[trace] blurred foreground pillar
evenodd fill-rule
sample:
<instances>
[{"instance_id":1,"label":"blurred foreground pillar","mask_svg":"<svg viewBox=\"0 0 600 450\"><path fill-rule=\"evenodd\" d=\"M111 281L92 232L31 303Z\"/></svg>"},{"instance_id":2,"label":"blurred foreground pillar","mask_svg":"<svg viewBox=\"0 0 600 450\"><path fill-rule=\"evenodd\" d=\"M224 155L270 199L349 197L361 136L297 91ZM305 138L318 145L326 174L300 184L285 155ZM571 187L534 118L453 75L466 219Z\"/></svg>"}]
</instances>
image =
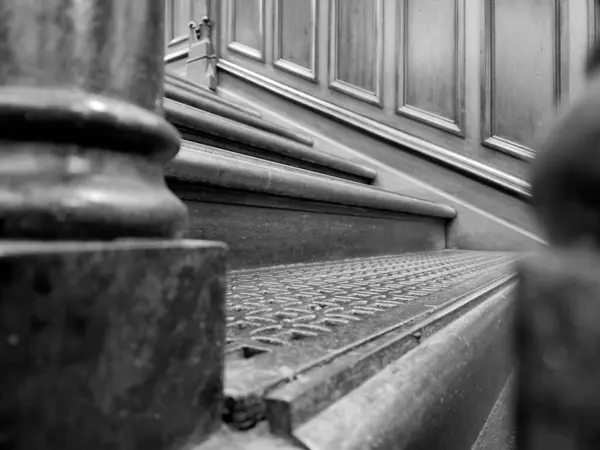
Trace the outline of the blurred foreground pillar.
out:
<instances>
[{"instance_id":1,"label":"blurred foreground pillar","mask_svg":"<svg viewBox=\"0 0 600 450\"><path fill-rule=\"evenodd\" d=\"M218 426L223 367L225 244L180 240L188 217L184 206L165 186L162 167L177 153L180 139L175 129L161 117L164 45L164 0L0 0L0 448L19 450L178 449L198 443Z\"/></svg>"}]
</instances>

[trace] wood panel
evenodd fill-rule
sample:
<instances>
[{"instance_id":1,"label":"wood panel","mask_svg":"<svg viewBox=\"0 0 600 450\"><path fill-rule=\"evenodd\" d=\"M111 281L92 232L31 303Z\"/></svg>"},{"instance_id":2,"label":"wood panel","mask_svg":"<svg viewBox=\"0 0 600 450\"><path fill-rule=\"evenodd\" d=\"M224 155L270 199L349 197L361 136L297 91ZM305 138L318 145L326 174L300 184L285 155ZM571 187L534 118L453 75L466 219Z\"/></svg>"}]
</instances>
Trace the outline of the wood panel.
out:
<instances>
[{"instance_id":1,"label":"wood panel","mask_svg":"<svg viewBox=\"0 0 600 450\"><path fill-rule=\"evenodd\" d=\"M464 0L400 0L398 6L399 54L397 70L398 82L398 113L453 133L463 135L464 109L464 82L465 60L464 25Z\"/></svg>"},{"instance_id":2,"label":"wood panel","mask_svg":"<svg viewBox=\"0 0 600 450\"><path fill-rule=\"evenodd\" d=\"M186 57L189 49L189 35L190 37L189 24L192 21L199 21L206 13L206 9L208 0L168 0L164 3L166 7L165 22L166 62L170 63Z\"/></svg>"},{"instance_id":3,"label":"wood panel","mask_svg":"<svg viewBox=\"0 0 600 450\"><path fill-rule=\"evenodd\" d=\"M330 0L330 87L361 100L380 106L381 105L383 53L383 0Z\"/></svg>"},{"instance_id":4,"label":"wood panel","mask_svg":"<svg viewBox=\"0 0 600 450\"><path fill-rule=\"evenodd\" d=\"M562 36L566 10L562 0L485 0L485 54L483 72L484 79L482 136L484 145L525 160L533 158L536 134L552 115L557 104L565 93L564 87L568 85L568 71L563 70L563 62L568 69L567 47Z\"/></svg>"},{"instance_id":5,"label":"wood panel","mask_svg":"<svg viewBox=\"0 0 600 450\"><path fill-rule=\"evenodd\" d=\"M590 52L598 37L598 34L600 22L600 9L597 0L587 0L587 5L588 29L588 49Z\"/></svg>"},{"instance_id":6,"label":"wood panel","mask_svg":"<svg viewBox=\"0 0 600 450\"><path fill-rule=\"evenodd\" d=\"M265 0L229 0L228 18L229 26L228 49L253 59L265 62Z\"/></svg>"},{"instance_id":7,"label":"wood panel","mask_svg":"<svg viewBox=\"0 0 600 450\"><path fill-rule=\"evenodd\" d=\"M175 189L178 196L184 200L189 212L189 227L186 238L224 241L229 245L228 262L230 269L235 269L372 256L426 250L441 250L445 248L445 229L443 220L417 216L376 217L353 215L350 207L338 208L332 207L334 213L329 212L322 206L319 212L298 209L248 206L242 204L202 202ZM252 195L242 193L243 201L251 200ZM341 213L344 208L349 214Z\"/></svg>"},{"instance_id":8,"label":"wood panel","mask_svg":"<svg viewBox=\"0 0 600 450\"><path fill-rule=\"evenodd\" d=\"M585 91L586 87L586 82L585 69L589 50L589 46L592 36L592 30L589 25L589 4L590 0L579 0L568 2L568 22L569 34L568 38L569 52L569 75L568 79L569 83L568 89L570 98L575 98Z\"/></svg>"},{"instance_id":9,"label":"wood panel","mask_svg":"<svg viewBox=\"0 0 600 450\"><path fill-rule=\"evenodd\" d=\"M316 81L317 48L318 4L317 0L275 0L274 66L309 80Z\"/></svg>"}]
</instances>

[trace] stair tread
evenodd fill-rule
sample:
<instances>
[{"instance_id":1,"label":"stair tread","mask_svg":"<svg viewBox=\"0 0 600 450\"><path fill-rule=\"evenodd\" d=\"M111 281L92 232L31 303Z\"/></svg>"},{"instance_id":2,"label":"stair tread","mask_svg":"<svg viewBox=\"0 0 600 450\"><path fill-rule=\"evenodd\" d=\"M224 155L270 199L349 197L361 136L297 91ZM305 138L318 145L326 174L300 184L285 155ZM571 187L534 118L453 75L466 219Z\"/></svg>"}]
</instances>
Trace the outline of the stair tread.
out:
<instances>
[{"instance_id":1,"label":"stair tread","mask_svg":"<svg viewBox=\"0 0 600 450\"><path fill-rule=\"evenodd\" d=\"M263 159L272 160L309 169L316 172L321 172L367 184L376 179L377 173L374 169L328 153L308 145L246 125L218 115L198 109L186 104L178 102L169 98L164 98L164 108L166 117L180 132L185 139L198 143L226 149L239 153L252 155Z\"/></svg>"},{"instance_id":2,"label":"stair tread","mask_svg":"<svg viewBox=\"0 0 600 450\"><path fill-rule=\"evenodd\" d=\"M172 75L165 80L164 89L165 98L171 99L197 109L211 113L236 122L296 141L305 145L312 146L314 143L311 137L294 131L273 121L267 120L257 116L230 102L225 102L214 94L203 92L201 95L200 91L180 80L176 80Z\"/></svg>"},{"instance_id":3,"label":"stair tread","mask_svg":"<svg viewBox=\"0 0 600 450\"><path fill-rule=\"evenodd\" d=\"M249 156L237 154L184 140L179 154L164 170L168 179L189 183L207 184L224 188L243 190L329 203L402 213L450 219L455 218L456 212L451 206L389 192L381 189L342 179Z\"/></svg>"},{"instance_id":4,"label":"stair tread","mask_svg":"<svg viewBox=\"0 0 600 450\"><path fill-rule=\"evenodd\" d=\"M319 412L364 382L384 367L418 345L421 339L436 332L512 282L514 278L513 262L522 255L512 252L495 252L460 250L441 250L352 259L322 263L297 264L233 271L228 274L225 387L230 425L242 427L261 417L256 411L266 410L271 429L284 433Z\"/></svg>"},{"instance_id":5,"label":"stair tread","mask_svg":"<svg viewBox=\"0 0 600 450\"><path fill-rule=\"evenodd\" d=\"M231 272L228 278L228 315L227 338L229 346L244 343L270 347L291 346L311 340L319 340L321 347L330 350L347 345L370 333L424 312L433 310L452 298L457 286L462 293L476 288L492 275L510 270L510 264L516 257L514 253L446 250L364 258L327 262L288 265ZM407 317L403 310L410 311Z\"/></svg>"}]
</instances>

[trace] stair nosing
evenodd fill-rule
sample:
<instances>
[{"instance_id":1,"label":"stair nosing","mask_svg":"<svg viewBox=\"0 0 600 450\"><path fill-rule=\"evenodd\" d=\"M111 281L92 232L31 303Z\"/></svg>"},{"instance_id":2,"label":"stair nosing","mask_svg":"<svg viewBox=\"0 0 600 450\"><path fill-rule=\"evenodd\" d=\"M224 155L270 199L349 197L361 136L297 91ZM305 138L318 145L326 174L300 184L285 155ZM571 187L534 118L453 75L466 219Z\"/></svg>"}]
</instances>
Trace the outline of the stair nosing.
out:
<instances>
[{"instance_id":1,"label":"stair nosing","mask_svg":"<svg viewBox=\"0 0 600 450\"><path fill-rule=\"evenodd\" d=\"M247 147L324 167L371 181L376 178L377 172L373 169L323 152L311 147L281 136L275 135L223 117L215 114L194 108L188 105L165 98L164 107L168 120L179 129L189 130L192 134L209 137L213 139L222 140L225 148L228 141Z\"/></svg>"},{"instance_id":2,"label":"stair nosing","mask_svg":"<svg viewBox=\"0 0 600 450\"><path fill-rule=\"evenodd\" d=\"M246 190L274 195L380 210L451 220L456 217L456 211L452 206L406 196L353 182L272 162L265 163L261 159L243 155L230 156L220 153L218 149L194 143L192 149L185 140L179 153L165 169L165 176L182 181L206 184L219 187Z\"/></svg>"},{"instance_id":3,"label":"stair nosing","mask_svg":"<svg viewBox=\"0 0 600 450\"><path fill-rule=\"evenodd\" d=\"M259 112L247 107L244 105L239 105L218 95L216 91L212 91L205 87L195 83L186 78L172 72L166 71L164 84L179 87L195 95L214 100L214 101L231 108L236 109L256 118L261 118L262 116Z\"/></svg>"},{"instance_id":4,"label":"stair nosing","mask_svg":"<svg viewBox=\"0 0 600 450\"><path fill-rule=\"evenodd\" d=\"M393 442L403 445L397 438L403 437L408 441L424 427L423 417L424 411L441 404L440 400L447 391L448 382L459 378L459 374L471 369L472 364L480 357L474 348L480 341L483 348L489 340L479 338L484 333L492 333L498 343L507 333L512 302L507 299L517 283L513 283L495 294L432 336L419 346L386 367L370 379L325 410L293 430L293 437L308 448L328 448L332 442L343 446L351 441L354 448L373 448L368 442L373 432L378 431L378 441L380 445ZM468 377L463 377L461 388L466 391L473 387L466 384ZM450 392L447 404L455 401ZM357 410L363 420L356 420ZM371 410L376 401L377 407ZM405 380L414 380L410 384Z\"/></svg>"}]
</instances>

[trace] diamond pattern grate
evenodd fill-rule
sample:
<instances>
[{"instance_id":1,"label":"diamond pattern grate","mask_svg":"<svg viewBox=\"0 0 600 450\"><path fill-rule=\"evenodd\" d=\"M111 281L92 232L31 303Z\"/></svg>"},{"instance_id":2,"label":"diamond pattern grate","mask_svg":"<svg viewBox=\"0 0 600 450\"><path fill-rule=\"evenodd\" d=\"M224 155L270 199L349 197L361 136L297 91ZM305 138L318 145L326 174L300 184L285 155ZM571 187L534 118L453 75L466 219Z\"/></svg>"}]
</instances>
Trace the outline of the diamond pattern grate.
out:
<instances>
[{"instance_id":1,"label":"diamond pattern grate","mask_svg":"<svg viewBox=\"0 0 600 450\"><path fill-rule=\"evenodd\" d=\"M431 308L444 291L481 276L511 262L517 257L513 254L494 252L442 251L418 253L350 260L276 267L232 272L228 278L227 307L227 343L233 347L250 343L271 347L284 347L294 342L308 340L338 332L350 326L369 326L369 322L386 315L395 314L399 309L416 302L429 303Z\"/></svg>"}]
</instances>

